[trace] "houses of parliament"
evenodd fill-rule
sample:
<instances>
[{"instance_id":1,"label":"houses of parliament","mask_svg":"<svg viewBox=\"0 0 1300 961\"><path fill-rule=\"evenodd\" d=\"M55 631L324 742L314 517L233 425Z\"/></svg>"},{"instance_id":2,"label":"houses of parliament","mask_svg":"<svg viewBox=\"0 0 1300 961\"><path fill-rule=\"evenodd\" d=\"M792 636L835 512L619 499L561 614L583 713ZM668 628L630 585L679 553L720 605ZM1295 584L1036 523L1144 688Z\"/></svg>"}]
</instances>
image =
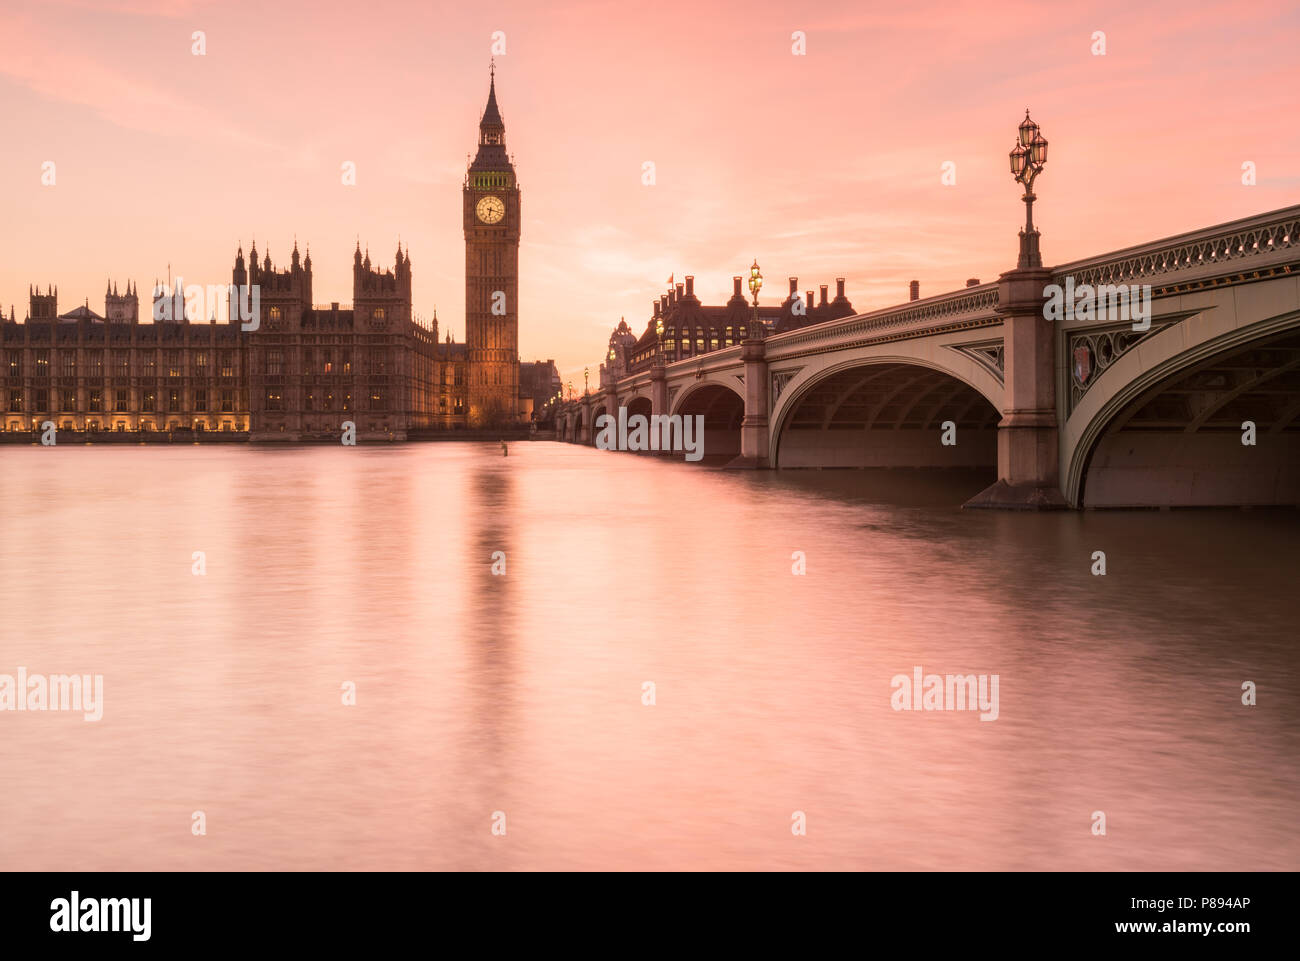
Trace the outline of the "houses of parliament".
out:
<instances>
[{"instance_id":1,"label":"houses of parliament","mask_svg":"<svg viewBox=\"0 0 1300 961\"><path fill-rule=\"evenodd\" d=\"M520 194L496 100L494 72L480 123L477 154L468 167L463 188L463 221L466 249L466 343L440 340L436 316L427 326L412 315L412 257L398 245L391 268L380 269L358 243L354 251L352 304L314 303L311 252L302 257L295 243L288 266L278 267L253 244L246 261L241 244L233 261L232 284L257 290L261 302L256 323L242 325L235 310L227 322L186 316L183 291L154 286L152 323L141 323L137 287L108 285L102 317L85 305L60 315L56 288L30 290L26 320L0 314L0 426L6 432L37 432L47 420L64 432L216 432L267 441L339 438L343 423L352 422L357 438L403 440L417 431L505 427L529 422L560 386L553 361L520 364L518 352L518 250L520 234Z\"/></svg>"}]
</instances>

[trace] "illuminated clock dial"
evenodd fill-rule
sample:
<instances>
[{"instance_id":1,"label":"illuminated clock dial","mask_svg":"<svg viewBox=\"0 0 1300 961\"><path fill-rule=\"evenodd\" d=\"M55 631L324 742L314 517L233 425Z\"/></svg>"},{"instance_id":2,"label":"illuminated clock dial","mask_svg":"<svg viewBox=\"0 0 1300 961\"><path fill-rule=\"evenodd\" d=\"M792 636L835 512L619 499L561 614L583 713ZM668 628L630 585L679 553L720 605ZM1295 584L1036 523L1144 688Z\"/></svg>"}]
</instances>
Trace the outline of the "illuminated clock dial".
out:
<instances>
[{"instance_id":1,"label":"illuminated clock dial","mask_svg":"<svg viewBox=\"0 0 1300 961\"><path fill-rule=\"evenodd\" d=\"M488 195L480 199L476 206L476 215L481 222L488 224L498 224L505 216L505 206L502 200L496 196Z\"/></svg>"}]
</instances>

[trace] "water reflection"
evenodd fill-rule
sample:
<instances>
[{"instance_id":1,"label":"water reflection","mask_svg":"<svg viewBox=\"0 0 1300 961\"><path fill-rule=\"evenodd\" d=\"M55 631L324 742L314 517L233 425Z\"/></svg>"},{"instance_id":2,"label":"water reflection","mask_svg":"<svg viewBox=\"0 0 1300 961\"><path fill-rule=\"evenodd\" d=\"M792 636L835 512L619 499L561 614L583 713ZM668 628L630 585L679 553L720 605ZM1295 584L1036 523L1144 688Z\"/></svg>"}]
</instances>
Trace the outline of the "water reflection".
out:
<instances>
[{"instance_id":1,"label":"water reflection","mask_svg":"<svg viewBox=\"0 0 1300 961\"><path fill-rule=\"evenodd\" d=\"M1295 868L1300 745L1293 575L1300 565L1295 511L1008 514L959 510L986 475L896 471L728 472L550 443L513 445L434 444L358 449L12 449L0 469L0 670L103 672L106 716L96 725L62 714L0 712L0 864L44 869L217 868ZM918 666L932 673L998 673L1001 716L990 724L967 712L893 712L889 678ZM1258 707L1240 706L1242 680L1259 683ZM808 837L790 835L791 812L807 813ZM1089 833L1094 810L1107 812L1108 837ZM190 815L203 809L209 835L190 834ZM492 812L506 812L507 836L492 836ZM1107 576L1091 575L1094 551L1106 552ZM206 552L207 575L191 574L193 551ZM505 552L506 574L492 575L493 552ZM644 681L656 685L655 706L641 704ZM792 575L794 552L805 553L807 574ZM356 684L357 704L342 705L344 683Z\"/></svg>"}]
</instances>

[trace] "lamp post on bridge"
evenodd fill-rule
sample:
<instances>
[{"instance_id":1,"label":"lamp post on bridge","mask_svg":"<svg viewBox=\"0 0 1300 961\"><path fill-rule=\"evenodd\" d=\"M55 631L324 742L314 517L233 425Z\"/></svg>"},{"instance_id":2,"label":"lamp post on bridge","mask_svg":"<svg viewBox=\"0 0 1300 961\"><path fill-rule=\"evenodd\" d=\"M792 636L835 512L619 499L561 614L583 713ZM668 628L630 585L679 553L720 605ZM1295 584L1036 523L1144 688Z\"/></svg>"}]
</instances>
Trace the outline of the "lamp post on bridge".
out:
<instances>
[{"instance_id":1,"label":"lamp post on bridge","mask_svg":"<svg viewBox=\"0 0 1300 961\"><path fill-rule=\"evenodd\" d=\"M656 322L657 348L651 367L651 409L653 414L667 414L667 397L666 360L663 350L663 343L664 323L661 315Z\"/></svg>"},{"instance_id":2,"label":"lamp post on bridge","mask_svg":"<svg viewBox=\"0 0 1300 961\"><path fill-rule=\"evenodd\" d=\"M1027 111L1018 129L1018 142L1009 155L1012 176L1025 187L1026 223L1021 231L1018 267L999 276L996 311L1002 318L1004 369L1002 408L997 430L997 481L966 503L968 507L1045 510L1067 507L1059 485L1059 437L1055 362L1058 348L1058 332L1044 315L1043 305L1054 273L1043 266L1039 245L1039 233L1032 222L1033 184L1046 163L1048 143Z\"/></svg>"},{"instance_id":3,"label":"lamp post on bridge","mask_svg":"<svg viewBox=\"0 0 1300 961\"><path fill-rule=\"evenodd\" d=\"M584 397L589 394L589 368L584 366Z\"/></svg>"},{"instance_id":4,"label":"lamp post on bridge","mask_svg":"<svg viewBox=\"0 0 1300 961\"><path fill-rule=\"evenodd\" d=\"M1034 181L1045 165L1047 158L1048 142L1042 135L1039 126L1031 120L1027 107L1025 117L1018 129L1018 142L1009 155L1011 172L1017 181L1025 185L1025 193L1023 199L1026 205L1026 225L1020 234L1020 251L1018 268L1042 268L1038 231L1034 228L1032 218L1032 205L1036 198L1033 192Z\"/></svg>"},{"instance_id":5,"label":"lamp post on bridge","mask_svg":"<svg viewBox=\"0 0 1300 961\"><path fill-rule=\"evenodd\" d=\"M760 267L755 259L751 267L748 285L753 298L753 309L748 335L742 343L742 361L744 365L744 414L741 422L740 455L731 462L730 467L758 469L768 467L768 373L766 359L765 333L759 317L758 298L763 281Z\"/></svg>"}]
</instances>

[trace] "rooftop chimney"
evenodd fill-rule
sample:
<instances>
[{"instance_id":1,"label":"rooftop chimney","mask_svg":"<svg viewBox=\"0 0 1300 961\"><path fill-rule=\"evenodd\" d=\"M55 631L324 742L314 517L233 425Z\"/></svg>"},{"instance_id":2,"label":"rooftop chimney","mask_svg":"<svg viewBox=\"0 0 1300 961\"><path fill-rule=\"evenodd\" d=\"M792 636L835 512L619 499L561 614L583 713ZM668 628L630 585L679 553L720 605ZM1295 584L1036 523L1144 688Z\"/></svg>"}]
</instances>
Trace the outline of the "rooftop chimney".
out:
<instances>
[{"instance_id":1,"label":"rooftop chimney","mask_svg":"<svg viewBox=\"0 0 1300 961\"><path fill-rule=\"evenodd\" d=\"M811 289L806 292L806 307L807 311L811 311L814 306L814 293Z\"/></svg>"},{"instance_id":2,"label":"rooftop chimney","mask_svg":"<svg viewBox=\"0 0 1300 961\"><path fill-rule=\"evenodd\" d=\"M694 297L693 285L694 277L688 274L685 279L685 294L688 299Z\"/></svg>"},{"instance_id":3,"label":"rooftop chimney","mask_svg":"<svg viewBox=\"0 0 1300 961\"><path fill-rule=\"evenodd\" d=\"M843 300L845 297L845 278L836 278L837 294L836 300Z\"/></svg>"},{"instance_id":4,"label":"rooftop chimney","mask_svg":"<svg viewBox=\"0 0 1300 961\"><path fill-rule=\"evenodd\" d=\"M737 298L743 298L742 289L742 277L736 275L733 279L733 296Z\"/></svg>"},{"instance_id":5,"label":"rooftop chimney","mask_svg":"<svg viewBox=\"0 0 1300 961\"><path fill-rule=\"evenodd\" d=\"M679 301L683 299L684 295L684 289L685 285L679 282L676 286L676 299Z\"/></svg>"},{"instance_id":6,"label":"rooftop chimney","mask_svg":"<svg viewBox=\"0 0 1300 961\"><path fill-rule=\"evenodd\" d=\"M797 284L798 286L798 281L797 277L789 277L789 291L790 299L795 299L798 295Z\"/></svg>"},{"instance_id":7,"label":"rooftop chimney","mask_svg":"<svg viewBox=\"0 0 1300 961\"><path fill-rule=\"evenodd\" d=\"M966 281L967 288L977 286L981 283L978 278L971 278Z\"/></svg>"},{"instance_id":8,"label":"rooftop chimney","mask_svg":"<svg viewBox=\"0 0 1300 961\"><path fill-rule=\"evenodd\" d=\"M828 303L828 285L820 285L820 302L819 306L825 307Z\"/></svg>"},{"instance_id":9,"label":"rooftop chimney","mask_svg":"<svg viewBox=\"0 0 1300 961\"><path fill-rule=\"evenodd\" d=\"M914 301L919 299L919 280L914 280L910 282L909 289L910 295L909 300Z\"/></svg>"}]
</instances>

